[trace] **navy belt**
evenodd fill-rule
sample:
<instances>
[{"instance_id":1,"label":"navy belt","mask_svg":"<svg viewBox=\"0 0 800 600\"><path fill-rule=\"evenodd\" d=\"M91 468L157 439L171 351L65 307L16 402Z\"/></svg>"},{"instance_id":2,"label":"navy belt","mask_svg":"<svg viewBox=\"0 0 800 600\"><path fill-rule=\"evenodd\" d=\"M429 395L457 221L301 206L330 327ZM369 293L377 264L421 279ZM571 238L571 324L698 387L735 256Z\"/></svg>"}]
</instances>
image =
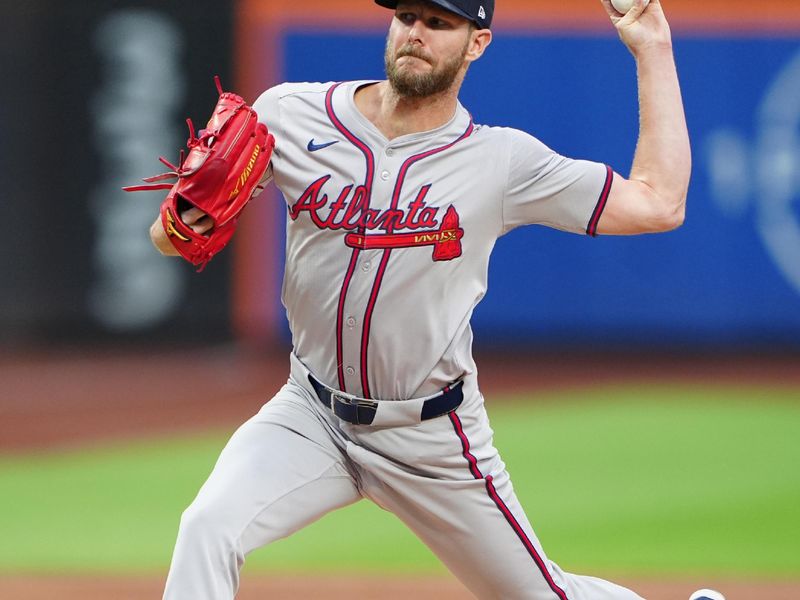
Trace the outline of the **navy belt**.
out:
<instances>
[{"instance_id":1,"label":"navy belt","mask_svg":"<svg viewBox=\"0 0 800 600\"><path fill-rule=\"evenodd\" d=\"M324 385L309 373L308 378L320 401L339 418L350 423L360 425L370 425L374 421L380 402L373 400L342 395ZM422 405L420 417L421 421L432 419L454 411L463 402L463 381L459 381L451 386L444 388L440 393L425 400Z\"/></svg>"}]
</instances>

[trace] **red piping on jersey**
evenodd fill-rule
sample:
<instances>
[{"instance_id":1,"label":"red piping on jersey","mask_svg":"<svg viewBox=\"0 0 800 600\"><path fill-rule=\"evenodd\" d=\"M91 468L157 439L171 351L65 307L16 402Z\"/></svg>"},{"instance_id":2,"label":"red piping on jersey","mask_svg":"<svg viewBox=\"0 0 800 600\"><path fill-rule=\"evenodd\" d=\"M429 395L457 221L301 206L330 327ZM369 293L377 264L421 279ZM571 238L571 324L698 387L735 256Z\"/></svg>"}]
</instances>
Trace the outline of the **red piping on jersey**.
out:
<instances>
[{"instance_id":1,"label":"red piping on jersey","mask_svg":"<svg viewBox=\"0 0 800 600\"><path fill-rule=\"evenodd\" d=\"M369 389L368 374L368 347L372 316L392 250L387 248L383 254L372 289L365 313L363 324L361 346L361 366L362 391L365 398L371 398ZM399 203L400 196L407 172L412 165L419 161L449 149L472 134L474 130L474 125L471 117L467 128L457 139L443 146L409 157L401 167L396 181L390 206L392 210L396 210ZM387 227L387 234L392 234L394 230L394 222L390 222Z\"/></svg>"},{"instance_id":2,"label":"red piping on jersey","mask_svg":"<svg viewBox=\"0 0 800 600\"><path fill-rule=\"evenodd\" d=\"M613 171L611 167L606 164L606 177L604 185L589 223L586 230L586 233L591 236L597 236L597 227L601 216L606 205L613 181Z\"/></svg>"},{"instance_id":3,"label":"red piping on jersey","mask_svg":"<svg viewBox=\"0 0 800 600\"><path fill-rule=\"evenodd\" d=\"M331 86L326 94L325 103L327 115L335 127L354 145L364 154L367 167L364 184L367 196L365 210L369 208L375 165L374 155L366 143L359 139L343 125L336 115L333 107L332 98L334 91L341 85L341 81ZM347 391L344 375L343 341L344 309L345 302L350 283L358 261L360 249L356 248L352 252L349 265L343 281L338 303L336 329L336 343L338 384L340 391ZM364 233L363 227L358 227L359 233Z\"/></svg>"},{"instance_id":4,"label":"red piping on jersey","mask_svg":"<svg viewBox=\"0 0 800 600\"><path fill-rule=\"evenodd\" d=\"M556 584L539 553L511 511L496 491L492 475L483 476L479 468L476 457L471 453L470 444L459 417L452 411L448 416L462 445L462 454L469 464L470 471L476 480L483 479L488 494L525 547L553 592L561 600L568 600L565 592Z\"/></svg>"}]
</instances>

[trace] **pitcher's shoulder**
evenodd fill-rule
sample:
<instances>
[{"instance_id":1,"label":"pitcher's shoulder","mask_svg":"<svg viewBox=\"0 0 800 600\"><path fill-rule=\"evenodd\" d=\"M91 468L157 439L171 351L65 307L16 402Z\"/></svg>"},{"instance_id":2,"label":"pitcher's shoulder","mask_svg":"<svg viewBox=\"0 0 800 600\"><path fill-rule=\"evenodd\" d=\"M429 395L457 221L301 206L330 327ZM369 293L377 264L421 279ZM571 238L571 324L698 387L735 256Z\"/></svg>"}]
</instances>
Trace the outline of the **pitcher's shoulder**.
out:
<instances>
[{"instance_id":1,"label":"pitcher's shoulder","mask_svg":"<svg viewBox=\"0 0 800 600\"><path fill-rule=\"evenodd\" d=\"M271 103L277 102L284 98L294 95L301 94L325 93L333 84L333 82L321 83L323 82L285 82L269 88L262 92L254 103L254 107Z\"/></svg>"}]
</instances>

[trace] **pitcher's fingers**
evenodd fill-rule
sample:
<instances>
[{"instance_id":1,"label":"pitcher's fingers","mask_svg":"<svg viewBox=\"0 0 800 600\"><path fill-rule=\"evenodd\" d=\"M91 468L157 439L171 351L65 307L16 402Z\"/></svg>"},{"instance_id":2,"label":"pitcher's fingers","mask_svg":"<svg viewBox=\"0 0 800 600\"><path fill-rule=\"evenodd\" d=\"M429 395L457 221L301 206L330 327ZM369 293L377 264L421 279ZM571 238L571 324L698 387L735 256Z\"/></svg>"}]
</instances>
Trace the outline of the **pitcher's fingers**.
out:
<instances>
[{"instance_id":1,"label":"pitcher's fingers","mask_svg":"<svg viewBox=\"0 0 800 600\"><path fill-rule=\"evenodd\" d=\"M204 215L190 225L191 229L196 233L201 235L206 233L213 229L214 224L211 218L206 215Z\"/></svg>"},{"instance_id":2,"label":"pitcher's fingers","mask_svg":"<svg viewBox=\"0 0 800 600\"><path fill-rule=\"evenodd\" d=\"M207 216L203 211L196 207L191 207L180 214L181 218L184 223L190 226L196 223L202 219Z\"/></svg>"},{"instance_id":3,"label":"pitcher's fingers","mask_svg":"<svg viewBox=\"0 0 800 600\"><path fill-rule=\"evenodd\" d=\"M648 4L645 0L633 0L633 3L631 7L626 16L631 16L634 20L638 18L646 9Z\"/></svg>"}]
</instances>

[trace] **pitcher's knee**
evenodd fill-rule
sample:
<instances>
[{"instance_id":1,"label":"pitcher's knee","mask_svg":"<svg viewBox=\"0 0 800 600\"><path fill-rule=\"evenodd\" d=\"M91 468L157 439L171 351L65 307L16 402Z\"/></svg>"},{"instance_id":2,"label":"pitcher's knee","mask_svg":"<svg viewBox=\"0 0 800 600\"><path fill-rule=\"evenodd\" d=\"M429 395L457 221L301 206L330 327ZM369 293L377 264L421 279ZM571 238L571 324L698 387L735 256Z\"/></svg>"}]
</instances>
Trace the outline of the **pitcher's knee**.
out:
<instances>
[{"instance_id":1,"label":"pitcher's knee","mask_svg":"<svg viewBox=\"0 0 800 600\"><path fill-rule=\"evenodd\" d=\"M164 599L218 600L224 598L233 598L238 588L239 571L244 561L244 557L239 547L235 526L218 511L209 506L194 502L182 515L165 592Z\"/></svg>"},{"instance_id":2,"label":"pitcher's knee","mask_svg":"<svg viewBox=\"0 0 800 600\"><path fill-rule=\"evenodd\" d=\"M225 516L231 512L218 509L208 503L202 504L195 502L184 511L181 517L178 535L178 544L189 546L206 553L212 552L215 547L217 551L238 553L239 542L237 537L240 533L230 518Z\"/></svg>"}]
</instances>

